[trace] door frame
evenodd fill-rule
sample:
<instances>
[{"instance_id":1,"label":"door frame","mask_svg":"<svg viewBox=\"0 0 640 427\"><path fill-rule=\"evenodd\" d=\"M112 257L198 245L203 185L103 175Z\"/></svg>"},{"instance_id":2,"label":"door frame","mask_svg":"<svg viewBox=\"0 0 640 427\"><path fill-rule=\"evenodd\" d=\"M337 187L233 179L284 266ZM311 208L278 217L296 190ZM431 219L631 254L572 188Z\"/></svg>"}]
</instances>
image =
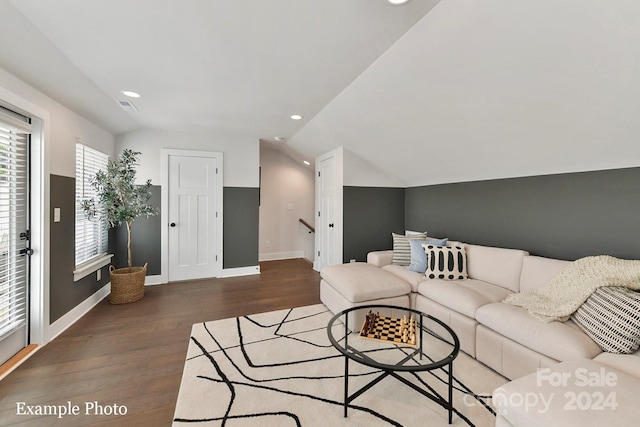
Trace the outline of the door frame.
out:
<instances>
[{"instance_id":1,"label":"door frame","mask_svg":"<svg viewBox=\"0 0 640 427\"><path fill-rule=\"evenodd\" d=\"M324 232L319 216L321 208L321 195L320 180L318 176L321 162L335 156L336 177L335 181L336 189L335 211L334 216L335 219L334 224L335 235L334 246L331 250L330 260L334 260L334 264L341 264L343 256L343 190L344 176L343 163L344 165L343 146L315 158L315 227L314 264L313 266L314 270L319 271L319 260L318 253L322 237Z\"/></svg>"},{"instance_id":2,"label":"door frame","mask_svg":"<svg viewBox=\"0 0 640 427\"><path fill-rule=\"evenodd\" d=\"M50 140L50 112L5 89L0 86L0 100L32 119L32 132L30 144L30 215L31 247L34 251L30 258L29 311L29 344L45 345L50 341L49 306L50 297L49 282L49 268L50 218L48 214L50 205L49 152L46 142Z\"/></svg>"},{"instance_id":3,"label":"door frame","mask_svg":"<svg viewBox=\"0 0 640 427\"><path fill-rule=\"evenodd\" d=\"M189 150L171 149L161 149L161 270L160 279L161 283L168 283L169 279L169 214L169 156L177 156L207 158L218 158L218 175L216 193L216 202L219 214L216 223L216 250L218 255L218 259L216 267L217 273L216 277L222 276L223 256L223 215L224 165L222 152L216 152Z\"/></svg>"}]
</instances>

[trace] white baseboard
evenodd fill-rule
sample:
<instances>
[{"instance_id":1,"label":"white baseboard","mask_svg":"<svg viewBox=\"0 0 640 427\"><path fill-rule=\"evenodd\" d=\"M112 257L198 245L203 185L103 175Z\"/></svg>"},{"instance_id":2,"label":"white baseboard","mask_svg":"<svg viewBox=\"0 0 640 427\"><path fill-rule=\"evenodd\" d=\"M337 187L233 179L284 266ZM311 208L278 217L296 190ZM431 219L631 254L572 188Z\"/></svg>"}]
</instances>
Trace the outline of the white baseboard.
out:
<instances>
[{"instance_id":1,"label":"white baseboard","mask_svg":"<svg viewBox=\"0 0 640 427\"><path fill-rule=\"evenodd\" d=\"M164 284L167 283L163 275L150 275L145 277L145 286L156 285Z\"/></svg>"},{"instance_id":2,"label":"white baseboard","mask_svg":"<svg viewBox=\"0 0 640 427\"><path fill-rule=\"evenodd\" d=\"M88 298L53 323L48 328L48 337L47 343L51 341L71 326L82 317L90 310L107 296L109 295L111 283L108 283Z\"/></svg>"},{"instance_id":3,"label":"white baseboard","mask_svg":"<svg viewBox=\"0 0 640 427\"><path fill-rule=\"evenodd\" d=\"M259 260L260 262L264 261L281 260L285 259L304 258L305 254L304 251L292 251L290 252L268 253L259 255Z\"/></svg>"},{"instance_id":4,"label":"white baseboard","mask_svg":"<svg viewBox=\"0 0 640 427\"><path fill-rule=\"evenodd\" d=\"M260 266L248 266L250 267L229 268L223 269L219 277L219 278L232 277L260 274Z\"/></svg>"}]
</instances>

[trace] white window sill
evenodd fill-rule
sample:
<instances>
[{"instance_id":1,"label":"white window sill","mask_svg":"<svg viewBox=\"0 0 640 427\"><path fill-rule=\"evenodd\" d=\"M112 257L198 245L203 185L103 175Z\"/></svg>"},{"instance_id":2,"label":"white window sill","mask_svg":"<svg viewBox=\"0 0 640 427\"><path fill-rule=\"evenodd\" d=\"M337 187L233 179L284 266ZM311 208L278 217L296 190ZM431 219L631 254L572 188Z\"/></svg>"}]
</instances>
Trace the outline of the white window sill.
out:
<instances>
[{"instance_id":1,"label":"white window sill","mask_svg":"<svg viewBox=\"0 0 640 427\"><path fill-rule=\"evenodd\" d=\"M90 260L77 266L73 273L74 275L74 282L75 282L93 273L103 267L111 263L111 259L113 256L113 254L106 254L93 258Z\"/></svg>"}]
</instances>

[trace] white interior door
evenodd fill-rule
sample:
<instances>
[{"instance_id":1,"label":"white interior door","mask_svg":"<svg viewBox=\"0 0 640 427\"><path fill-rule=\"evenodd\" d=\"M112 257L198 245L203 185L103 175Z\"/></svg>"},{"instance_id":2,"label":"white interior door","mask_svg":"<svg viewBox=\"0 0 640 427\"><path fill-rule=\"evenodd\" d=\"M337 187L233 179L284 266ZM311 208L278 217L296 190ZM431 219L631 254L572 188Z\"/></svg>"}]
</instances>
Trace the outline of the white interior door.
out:
<instances>
[{"instance_id":1,"label":"white interior door","mask_svg":"<svg viewBox=\"0 0 640 427\"><path fill-rule=\"evenodd\" d=\"M317 209L316 226L316 256L315 269L320 270L327 266L341 263L342 254L341 211L341 194L339 190L342 184L339 178L340 160L334 151L318 158L316 162L316 205Z\"/></svg>"},{"instance_id":2,"label":"white interior door","mask_svg":"<svg viewBox=\"0 0 640 427\"><path fill-rule=\"evenodd\" d=\"M30 237L28 229L29 221L29 191L28 136L25 132L27 128L10 116L6 116L0 111L0 364L5 362L28 344L28 308Z\"/></svg>"},{"instance_id":3,"label":"white interior door","mask_svg":"<svg viewBox=\"0 0 640 427\"><path fill-rule=\"evenodd\" d=\"M169 155L168 176L169 180L168 201L169 205L168 226L168 235L169 281L178 281L218 276L221 271L222 260L221 247L222 196L221 157L212 152L210 156Z\"/></svg>"}]
</instances>

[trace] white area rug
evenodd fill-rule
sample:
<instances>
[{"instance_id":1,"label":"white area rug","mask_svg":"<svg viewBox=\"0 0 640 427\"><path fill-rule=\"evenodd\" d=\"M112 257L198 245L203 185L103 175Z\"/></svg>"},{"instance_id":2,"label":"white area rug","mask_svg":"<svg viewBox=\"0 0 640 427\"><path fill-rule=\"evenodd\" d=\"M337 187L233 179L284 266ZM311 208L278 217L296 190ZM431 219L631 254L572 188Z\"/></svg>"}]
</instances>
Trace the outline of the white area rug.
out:
<instances>
[{"instance_id":1,"label":"white area rug","mask_svg":"<svg viewBox=\"0 0 640 427\"><path fill-rule=\"evenodd\" d=\"M208 426L410 426L448 426L448 411L390 376L386 378L350 403L347 419L343 417L344 357L329 343L326 327L332 315L323 304L197 324L193 326L174 417L174 427L194 424ZM461 351L454 363L454 407L453 426L493 426L495 422L490 396L491 391L508 381ZM446 397L446 371L438 370L416 374L402 373L405 378ZM351 393L377 376L379 372L355 362L349 361L349 388Z\"/></svg>"}]
</instances>

